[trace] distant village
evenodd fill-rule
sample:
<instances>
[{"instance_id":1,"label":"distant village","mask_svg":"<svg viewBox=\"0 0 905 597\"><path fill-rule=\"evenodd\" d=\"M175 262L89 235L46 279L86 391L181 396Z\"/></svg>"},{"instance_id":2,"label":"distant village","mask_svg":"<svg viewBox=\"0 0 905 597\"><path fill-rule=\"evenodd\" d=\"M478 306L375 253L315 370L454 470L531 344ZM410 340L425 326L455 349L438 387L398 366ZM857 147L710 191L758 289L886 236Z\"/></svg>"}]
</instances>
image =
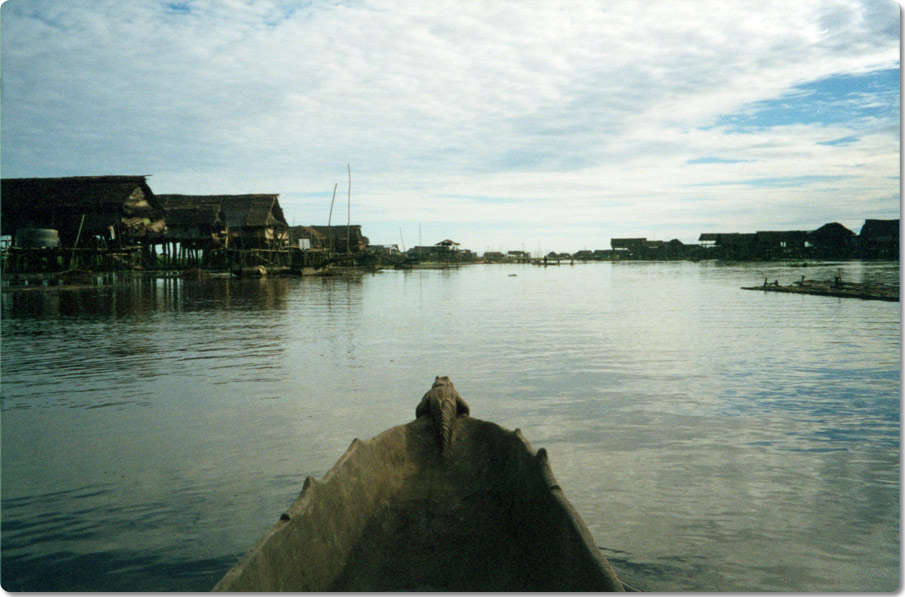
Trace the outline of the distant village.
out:
<instances>
[{"instance_id":1,"label":"distant village","mask_svg":"<svg viewBox=\"0 0 905 597\"><path fill-rule=\"evenodd\" d=\"M88 177L1 179L0 184L0 254L3 276L81 271L164 270L200 270L229 272L236 275L310 274L345 268L450 266L471 263L533 263L538 265L582 261L661 260L790 260L899 259L899 220L866 219L858 234L834 221L809 231L702 232L696 244L640 238L612 238L608 249L538 255L523 251L473 253L449 238L426 246L372 245L360 226L347 221L305 226L289 226L276 194L210 195L154 194L144 176L94 176Z\"/></svg>"}]
</instances>

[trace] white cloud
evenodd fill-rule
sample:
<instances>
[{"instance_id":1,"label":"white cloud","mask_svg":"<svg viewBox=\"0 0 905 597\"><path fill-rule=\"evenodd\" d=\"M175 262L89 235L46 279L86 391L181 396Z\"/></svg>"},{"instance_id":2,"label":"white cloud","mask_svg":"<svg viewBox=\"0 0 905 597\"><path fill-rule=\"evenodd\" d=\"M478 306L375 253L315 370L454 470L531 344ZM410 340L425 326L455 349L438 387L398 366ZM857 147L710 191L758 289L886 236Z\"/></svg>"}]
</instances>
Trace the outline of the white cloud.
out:
<instances>
[{"instance_id":1,"label":"white cloud","mask_svg":"<svg viewBox=\"0 0 905 597\"><path fill-rule=\"evenodd\" d=\"M751 231L783 222L802 228L835 219L853 226L880 202L888 215L897 210L898 133L864 130L866 123L800 124L742 133L714 125L722 117L759 101L775 99L799 85L833 75L898 67L898 8L882 1L666 2L356 2L185 1L149 2L9 0L2 8L2 164L4 177L149 172L156 192L280 192L288 214L300 221L324 220L333 183L345 184L345 163L353 164L353 202L362 221L383 222L446 221L464 243L482 247L486 223L502 242L513 242L536 226L555 249L576 249L574 232L555 239L553 232L599 222L597 246L654 219L657 232L693 240L708 222ZM842 175L834 183L761 192L744 185L713 185L724 181ZM322 214L301 211L318 204L302 195L322 191L327 202ZM484 202L454 197L530 198L534 201ZM703 155L742 161L688 165ZM839 145L818 144L851 135L857 141ZM864 101L876 101L873 90L864 89Z\"/></svg>"}]
</instances>

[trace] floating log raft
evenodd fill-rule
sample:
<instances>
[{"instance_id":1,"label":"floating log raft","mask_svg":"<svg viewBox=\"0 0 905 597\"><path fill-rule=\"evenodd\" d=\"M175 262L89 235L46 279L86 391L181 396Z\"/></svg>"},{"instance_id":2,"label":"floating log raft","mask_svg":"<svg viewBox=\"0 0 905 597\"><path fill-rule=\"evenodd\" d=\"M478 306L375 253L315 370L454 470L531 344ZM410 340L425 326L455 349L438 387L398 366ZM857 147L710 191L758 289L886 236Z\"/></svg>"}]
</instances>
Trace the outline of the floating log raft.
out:
<instances>
[{"instance_id":1,"label":"floating log raft","mask_svg":"<svg viewBox=\"0 0 905 597\"><path fill-rule=\"evenodd\" d=\"M816 295L869 300L899 301L899 290L897 286L843 282L840 277L832 281L815 281L802 279L790 286L779 285L778 281L770 282L766 280L762 286L741 287L745 290L757 290L767 292L773 292Z\"/></svg>"}]
</instances>

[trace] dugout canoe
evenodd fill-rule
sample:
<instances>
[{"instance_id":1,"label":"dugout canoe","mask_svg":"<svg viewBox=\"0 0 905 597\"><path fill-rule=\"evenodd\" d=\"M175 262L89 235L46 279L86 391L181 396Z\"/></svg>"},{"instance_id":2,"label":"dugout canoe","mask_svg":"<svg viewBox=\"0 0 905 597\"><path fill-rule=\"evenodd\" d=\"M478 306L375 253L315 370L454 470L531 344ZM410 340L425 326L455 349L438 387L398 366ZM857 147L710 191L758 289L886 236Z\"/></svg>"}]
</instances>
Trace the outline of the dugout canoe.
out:
<instances>
[{"instance_id":1,"label":"dugout canoe","mask_svg":"<svg viewBox=\"0 0 905 597\"><path fill-rule=\"evenodd\" d=\"M445 454L438 453L435 427L428 416L394 427L366 441L356 440L320 481L308 476L298 497L268 532L215 586L214 591L621 591L625 589L578 514L556 482L544 449L534 450L518 429L512 432L488 421L462 416L457 419L453 443Z\"/></svg>"}]
</instances>

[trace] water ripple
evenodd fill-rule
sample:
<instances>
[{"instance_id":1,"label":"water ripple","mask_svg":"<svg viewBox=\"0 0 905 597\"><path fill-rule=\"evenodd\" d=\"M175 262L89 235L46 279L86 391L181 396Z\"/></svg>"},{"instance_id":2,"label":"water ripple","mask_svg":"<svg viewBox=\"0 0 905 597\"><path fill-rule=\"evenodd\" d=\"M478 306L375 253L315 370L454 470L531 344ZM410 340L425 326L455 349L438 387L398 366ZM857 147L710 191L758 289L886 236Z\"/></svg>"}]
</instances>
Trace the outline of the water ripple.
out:
<instances>
[{"instance_id":1,"label":"water ripple","mask_svg":"<svg viewBox=\"0 0 905 597\"><path fill-rule=\"evenodd\" d=\"M2 532L4 588L12 590L206 590L272 524L298 492L306 474L323 475L356 437L364 438L409 419L433 375L450 375L476 415L523 431L535 447L547 447L558 480L618 571L642 588L653 590L808 591L890 590L898 584L900 315L897 304L740 292L757 279L797 280L801 271L778 264L609 264L553 268L475 266L454 272L391 272L354 279L147 281L71 294L5 293L2 297ZM895 264L844 264L847 279L899 277Z\"/></svg>"}]
</instances>

